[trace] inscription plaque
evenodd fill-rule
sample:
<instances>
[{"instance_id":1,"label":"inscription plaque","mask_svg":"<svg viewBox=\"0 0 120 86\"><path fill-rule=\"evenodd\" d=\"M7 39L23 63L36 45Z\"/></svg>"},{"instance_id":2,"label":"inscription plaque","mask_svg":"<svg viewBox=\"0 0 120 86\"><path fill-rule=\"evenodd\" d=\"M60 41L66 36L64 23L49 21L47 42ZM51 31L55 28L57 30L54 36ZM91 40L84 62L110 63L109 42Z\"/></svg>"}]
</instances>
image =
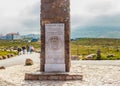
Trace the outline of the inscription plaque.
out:
<instances>
[{"instance_id":1,"label":"inscription plaque","mask_svg":"<svg viewBox=\"0 0 120 86\"><path fill-rule=\"evenodd\" d=\"M45 56L45 60L46 58L45 63L45 72L59 72L57 71L61 72L65 72L65 52L64 54L65 50L64 37L64 24L62 23L55 23L51 24L45 24L45 47L46 45L45 49L45 53L46 51Z\"/></svg>"}]
</instances>

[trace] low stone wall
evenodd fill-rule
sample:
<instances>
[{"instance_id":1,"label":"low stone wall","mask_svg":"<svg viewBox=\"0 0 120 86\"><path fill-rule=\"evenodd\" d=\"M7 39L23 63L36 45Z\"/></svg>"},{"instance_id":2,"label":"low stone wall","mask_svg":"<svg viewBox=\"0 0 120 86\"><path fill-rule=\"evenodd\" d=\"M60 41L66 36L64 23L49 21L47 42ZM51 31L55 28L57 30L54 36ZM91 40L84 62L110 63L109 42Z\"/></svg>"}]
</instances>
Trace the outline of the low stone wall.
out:
<instances>
[{"instance_id":1,"label":"low stone wall","mask_svg":"<svg viewBox=\"0 0 120 86\"><path fill-rule=\"evenodd\" d=\"M83 75L81 74L65 73L33 73L29 74L31 73L26 73L25 76L25 80L42 80L40 81L47 80L57 80L61 81L72 80L82 80L83 79Z\"/></svg>"},{"instance_id":2,"label":"low stone wall","mask_svg":"<svg viewBox=\"0 0 120 86\"><path fill-rule=\"evenodd\" d=\"M0 60L3 60L14 57L16 55L12 54L7 54L9 55L0 56Z\"/></svg>"}]
</instances>

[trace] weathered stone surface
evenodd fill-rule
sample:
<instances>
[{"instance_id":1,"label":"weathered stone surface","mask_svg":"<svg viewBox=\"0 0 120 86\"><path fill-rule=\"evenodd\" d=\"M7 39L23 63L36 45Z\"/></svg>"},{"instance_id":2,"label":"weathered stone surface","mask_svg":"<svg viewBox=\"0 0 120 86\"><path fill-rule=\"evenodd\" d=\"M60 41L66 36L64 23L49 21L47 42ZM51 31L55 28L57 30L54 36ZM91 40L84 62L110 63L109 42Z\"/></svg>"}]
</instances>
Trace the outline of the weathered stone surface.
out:
<instances>
[{"instance_id":1,"label":"weathered stone surface","mask_svg":"<svg viewBox=\"0 0 120 86\"><path fill-rule=\"evenodd\" d=\"M1 66L0 69L5 69L5 67L3 66Z\"/></svg>"},{"instance_id":2,"label":"weathered stone surface","mask_svg":"<svg viewBox=\"0 0 120 86\"><path fill-rule=\"evenodd\" d=\"M68 80L72 80L72 76L67 76L66 79Z\"/></svg>"},{"instance_id":3,"label":"weathered stone surface","mask_svg":"<svg viewBox=\"0 0 120 86\"><path fill-rule=\"evenodd\" d=\"M31 73L26 73L25 76L25 80L42 80L40 81L47 80L58 80L62 81L67 80L82 80L83 79L83 75L79 73L80 74L66 73L44 73L38 72L40 73L35 74L37 73L33 73L29 74Z\"/></svg>"},{"instance_id":4,"label":"weathered stone surface","mask_svg":"<svg viewBox=\"0 0 120 86\"><path fill-rule=\"evenodd\" d=\"M7 54L7 58L10 58L12 56L8 55Z\"/></svg>"},{"instance_id":5,"label":"weathered stone surface","mask_svg":"<svg viewBox=\"0 0 120 86\"><path fill-rule=\"evenodd\" d=\"M3 59L7 59L7 56L2 56Z\"/></svg>"},{"instance_id":6,"label":"weathered stone surface","mask_svg":"<svg viewBox=\"0 0 120 86\"><path fill-rule=\"evenodd\" d=\"M26 58L25 65L29 66L27 65L33 65L33 60L29 58L27 60Z\"/></svg>"},{"instance_id":7,"label":"weathered stone surface","mask_svg":"<svg viewBox=\"0 0 120 86\"><path fill-rule=\"evenodd\" d=\"M89 54L91 55L87 55L85 58L85 60L93 60L96 55L97 54Z\"/></svg>"},{"instance_id":8,"label":"weathered stone surface","mask_svg":"<svg viewBox=\"0 0 120 86\"><path fill-rule=\"evenodd\" d=\"M41 0L41 59L40 57L41 62L40 66L41 72L44 72L45 70L45 51L46 53L45 48L45 24L60 23L64 23L65 27L64 25L65 28L64 31L65 33L65 37L64 35L65 39L64 41L65 45L65 51L64 49L65 54L64 59L65 57L65 71L68 72L70 71L70 63L71 65L70 60L71 62L70 55L70 0Z\"/></svg>"},{"instance_id":9,"label":"weathered stone surface","mask_svg":"<svg viewBox=\"0 0 120 86\"><path fill-rule=\"evenodd\" d=\"M50 76L46 79L51 80L58 80L58 77L56 76Z\"/></svg>"},{"instance_id":10,"label":"weathered stone surface","mask_svg":"<svg viewBox=\"0 0 120 86\"><path fill-rule=\"evenodd\" d=\"M14 54L10 54L10 57L14 57L15 55Z\"/></svg>"},{"instance_id":11,"label":"weathered stone surface","mask_svg":"<svg viewBox=\"0 0 120 86\"><path fill-rule=\"evenodd\" d=\"M51 24L45 24L45 42L46 40L45 45L45 72L57 72L55 71L65 72L65 51L64 53L65 49L64 36L64 28L65 30L64 25L64 23L53 23Z\"/></svg>"}]
</instances>

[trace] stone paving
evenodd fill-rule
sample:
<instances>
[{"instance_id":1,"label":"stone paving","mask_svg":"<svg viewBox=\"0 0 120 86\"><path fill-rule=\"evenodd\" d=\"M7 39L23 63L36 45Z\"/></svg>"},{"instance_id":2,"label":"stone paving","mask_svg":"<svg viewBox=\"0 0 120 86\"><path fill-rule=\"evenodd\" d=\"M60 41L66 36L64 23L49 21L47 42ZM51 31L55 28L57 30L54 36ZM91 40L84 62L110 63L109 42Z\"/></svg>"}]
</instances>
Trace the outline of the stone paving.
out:
<instances>
[{"instance_id":1,"label":"stone paving","mask_svg":"<svg viewBox=\"0 0 120 86\"><path fill-rule=\"evenodd\" d=\"M83 61L75 61L77 62L72 62L72 69L71 71L78 73L78 72L82 72L83 74L83 81L24 81L24 74L27 72L33 72L37 70L38 72L39 68L39 64L36 64L32 66L17 65L15 66L9 67L4 70L0 70L0 86L120 86L120 61L100 61L94 62L96 61L85 61L84 63L83 65ZM110 64L112 65L107 65L107 63ZM85 63L85 62L86 62L86 66ZM115 63L115 62L116 62L116 66Z\"/></svg>"}]
</instances>

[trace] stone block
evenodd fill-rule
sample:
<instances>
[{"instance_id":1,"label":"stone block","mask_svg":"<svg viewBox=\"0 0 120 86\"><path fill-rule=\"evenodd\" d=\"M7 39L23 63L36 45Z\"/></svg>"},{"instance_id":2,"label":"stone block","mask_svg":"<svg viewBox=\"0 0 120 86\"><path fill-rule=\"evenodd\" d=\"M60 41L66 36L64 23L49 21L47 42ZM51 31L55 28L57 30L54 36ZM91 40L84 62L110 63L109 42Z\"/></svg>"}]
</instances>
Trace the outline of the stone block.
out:
<instances>
[{"instance_id":1,"label":"stone block","mask_svg":"<svg viewBox=\"0 0 120 86\"><path fill-rule=\"evenodd\" d=\"M72 80L72 76L66 76L66 80Z\"/></svg>"},{"instance_id":2,"label":"stone block","mask_svg":"<svg viewBox=\"0 0 120 86\"><path fill-rule=\"evenodd\" d=\"M41 73L41 72L37 74L35 73L28 73L30 74L26 73L25 76L25 80L41 80L39 81L48 80L57 80L61 81L74 80L82 80L83 79L83 75L81 74L65 73L43 73L45 72Z\"/></svg>"},{"instance_id":3,"label":"stone block","mask_svg":"<svg viewBox=\"0 0 120 86\"><path fill-rule=\"evenodd\" d=\"M49 75L48 80L58 80L58 77L56 76L50 76Z\"/></svg>"}]
</instances>

